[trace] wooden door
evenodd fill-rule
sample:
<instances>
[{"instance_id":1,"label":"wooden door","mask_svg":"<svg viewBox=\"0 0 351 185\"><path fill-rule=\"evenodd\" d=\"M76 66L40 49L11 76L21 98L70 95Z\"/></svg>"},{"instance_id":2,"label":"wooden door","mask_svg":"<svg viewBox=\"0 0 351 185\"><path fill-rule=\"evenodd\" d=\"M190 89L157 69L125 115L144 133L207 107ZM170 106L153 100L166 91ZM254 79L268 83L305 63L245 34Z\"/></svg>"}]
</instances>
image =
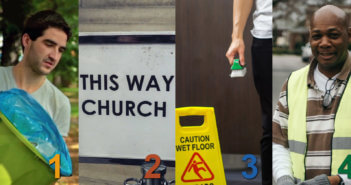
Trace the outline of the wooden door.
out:
<instances>
[{"instance_id":1,"label":"wooden door","mask_svg":"<svg viewBox=\"0 0 351 185\"><path fill-rule=\"evenodd\" d=\"M246 59L248 72L244 78L231 79L229 76L230 71L230 67L225 55L231 41L232 23L233 0L176 0L176 107L193 106L210 106L215 108L217 124L222 151L224 153L234 153L238 154L255 153L259 153L260 138L262 134L261 121L261 113L258 95L254 86L251 61L251 45L252 37L250 33L252 26L252 18L250 16L245 29Z\"/></svg>"}]
</instances>

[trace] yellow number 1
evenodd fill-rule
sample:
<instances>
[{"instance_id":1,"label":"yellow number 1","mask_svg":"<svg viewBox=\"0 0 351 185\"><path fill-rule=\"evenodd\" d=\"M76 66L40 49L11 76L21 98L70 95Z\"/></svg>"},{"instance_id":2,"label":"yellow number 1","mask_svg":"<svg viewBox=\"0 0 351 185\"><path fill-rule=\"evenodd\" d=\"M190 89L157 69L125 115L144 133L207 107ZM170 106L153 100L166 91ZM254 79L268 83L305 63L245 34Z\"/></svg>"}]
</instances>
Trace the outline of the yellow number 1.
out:
<instances>
[{"instance_id":1,"label":"yellow number 1","mask_svg":"<svg viewBox=\"0 0 351 185\"><path fill-rule=\"evenodd\" d=\"M56 154L49 162L49 166L50 165L54 163L55 163L55 177L56 179L60 178L60 154Z\"/></svg>"}]
</instances>

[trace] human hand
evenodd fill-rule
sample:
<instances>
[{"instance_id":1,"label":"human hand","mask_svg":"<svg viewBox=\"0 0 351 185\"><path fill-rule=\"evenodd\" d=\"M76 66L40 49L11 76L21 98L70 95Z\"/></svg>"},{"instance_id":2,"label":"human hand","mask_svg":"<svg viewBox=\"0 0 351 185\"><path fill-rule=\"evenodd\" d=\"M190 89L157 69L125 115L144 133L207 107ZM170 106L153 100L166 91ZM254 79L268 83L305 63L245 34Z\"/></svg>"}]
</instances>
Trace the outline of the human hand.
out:
<instances>
[{"instance_id":1,"label":"human hand","mask_svg":"<svg viewBox=\"0 0 351 185\"><path fill-rule=\"evenodd\" d=\"M339 184L341 180L339 176L328 176L328 179L331 185L338 185Z\"/></svg>"},{"instance_id":2,"label":"human hand","mask_svg":"<svg viewBox=\"0 0 351 185\"><path fill-rule=\"evenodd\" d=\"M231 66L232 65L233 65L234 56L239 55L240 64L243 66L245 65L245 57L244 53L245 51L245 47L243 39L233 39L233 40L230 45L226 53L226 56Z\"/></svg>"}]
</instances>

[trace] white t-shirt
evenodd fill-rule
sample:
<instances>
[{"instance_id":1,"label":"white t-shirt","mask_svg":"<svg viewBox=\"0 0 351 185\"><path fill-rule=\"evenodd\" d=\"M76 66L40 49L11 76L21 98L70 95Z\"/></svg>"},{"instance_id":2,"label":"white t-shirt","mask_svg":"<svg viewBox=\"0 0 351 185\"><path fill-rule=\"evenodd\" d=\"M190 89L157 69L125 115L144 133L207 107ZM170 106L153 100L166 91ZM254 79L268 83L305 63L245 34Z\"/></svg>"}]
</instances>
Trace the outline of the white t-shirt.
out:
<instances>
[{"instance_id":1,"label":"white t-shirt","mask_svg":"<svg viewBox=\"0 0 351 185\"><path fill-rule=\"evenodd\" d=\"M254 13L253 14L253 22L254 26L251 32L253 36L253 37L261 39L267 39L272 38L272 0L256 0L256 9Z\"/></svg>"},{"instance_id":2,"label":"white t-shirt","mask_svg":"<svg viewBox=\"0 0 351 185\"><path fill-rule=\"evenodd\" d=\"M329 78L319 71L318 66L319 65L317 65L314 71L314 79L317 86L319 90L323 91L321 92L326 92L326 88L328 89L332 89L331 87L336 79L339 75L339 73L335 75L329 81ZM331 93L334 97L334 93L337 93L332 91Z\"/></svg>"},{"instance_id":3,"label":"white t-shirt","mask_svg":"<svg viewBox=\"0 0 351 185\"><path fill-rule=\"evenodd\" d=\"M59 131L62 136L67 136L69 131L70 125L70 113L71 109L69 99L57 88L48 80L46 79L43 85L36 91L31 94L34 99L38 101L41 106L46 110L51 117L55 123ZM8 90L14 88L18 88L15 81L12 70L14 68L12 67L0 67L0 91Z\"/></svg>"}]
</instances>

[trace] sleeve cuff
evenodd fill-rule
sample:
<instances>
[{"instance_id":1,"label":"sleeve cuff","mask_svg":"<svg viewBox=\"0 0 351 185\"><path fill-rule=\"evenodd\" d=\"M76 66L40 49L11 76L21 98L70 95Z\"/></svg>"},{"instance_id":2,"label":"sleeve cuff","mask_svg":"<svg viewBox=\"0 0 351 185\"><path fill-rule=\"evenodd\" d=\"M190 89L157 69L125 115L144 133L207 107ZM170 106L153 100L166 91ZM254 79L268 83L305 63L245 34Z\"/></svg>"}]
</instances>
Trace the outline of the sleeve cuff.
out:
<instances>
[{"instance_id":1,"label":"sleeve cuff","mask_svg":"<svg viewBox=\"0 0 351 185\"><path fill-rule=\"evenodd\" d=\"M315 177L314 178L303 182L298 185L330 185L330 183L328 179L327 175L323 174L321 175L319 175Z\"/></svg>"},{"instance_id":2,"label":"sleeve cuff","mask_svg":"<svg viewBox=\"0 0 351 185\"><path fill-rule=\"evenodd\" d=\"M327 175L323 174L324 175L320 175L315 177L316 183L318 185L330 185L330 183L328 179Z\"/></svg>"},{"instance_id":3,"label":"sleeve cuff","mask_svg":"<svg viewBox=\"0 0 351 185\"><path fill-rule=\"evenodd\" d=\"M289 175L285 175L281 177L277 180L277 185L295 185L294 179L290 176Z\"/></svg>"}]
</instances>

